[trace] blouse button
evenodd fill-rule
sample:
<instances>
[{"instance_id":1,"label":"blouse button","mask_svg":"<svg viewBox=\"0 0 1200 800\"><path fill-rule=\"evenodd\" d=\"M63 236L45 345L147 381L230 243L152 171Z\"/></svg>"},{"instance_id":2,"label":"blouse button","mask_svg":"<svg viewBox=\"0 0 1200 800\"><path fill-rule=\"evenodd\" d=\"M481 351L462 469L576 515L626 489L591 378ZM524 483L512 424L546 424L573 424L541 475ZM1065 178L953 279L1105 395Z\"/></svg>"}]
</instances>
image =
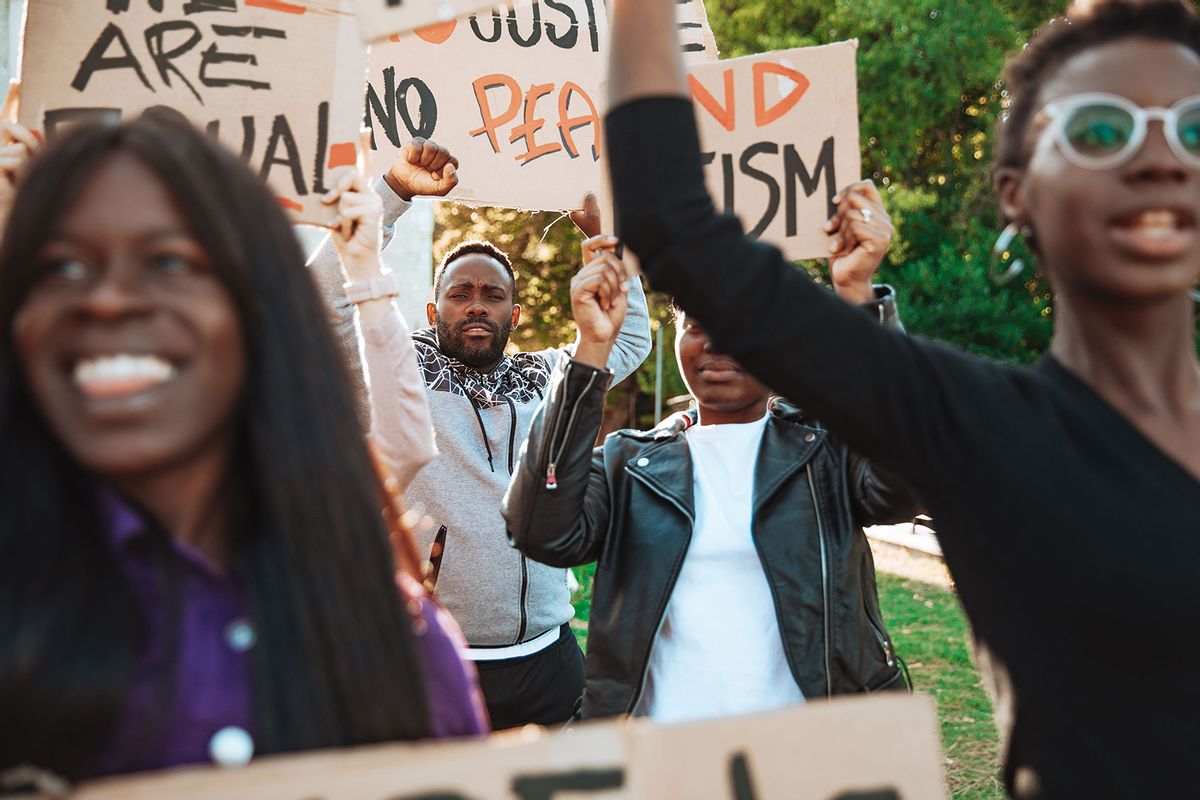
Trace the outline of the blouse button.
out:
<instances>
[{"instance_id":1,"label":"blouse button","mask_svg":"<svg viewBox=\"0 0 1200 800\"><path fill-rule=\"evenodd\" d=\"M650 460L646 456L638 459L636 463L640 467L645 467L650 464Z\"/></svg>"},{"instance_id":2,"label":"blouse button","mask_svg":"<svg viewBox=\"0 0 1200 800\"><path fill-rule=\"evenodd\" d=\"M811 443L816 439L815 434L811 433L807 433L803 440L807 443Z\"/></svg>"},{"instance_id":3,"label":"blouse button","mask_svg":"<svg viewBox=\"0 0 1200 800\"><path fill-rule=\"evenodd\" d=\"M223 767L241 767L249 763L254 753L254 743L250 735L242 728L235 726L230 726L221 729L214 734L209 743L209 755L213 762Z\"/></svg>"},{"instance_id":4,"label":"blouse button","mask_svg":"<svg viewBox=\"0 0 1200 800\"><path fill-rule=\"evenodd\" d=\"M234 652L243 653L251 649L257 641L257 635L251 624L245 619L240 618L233 621L226 628L224 633L226 642Z\"/></svg>"}]
</instances>

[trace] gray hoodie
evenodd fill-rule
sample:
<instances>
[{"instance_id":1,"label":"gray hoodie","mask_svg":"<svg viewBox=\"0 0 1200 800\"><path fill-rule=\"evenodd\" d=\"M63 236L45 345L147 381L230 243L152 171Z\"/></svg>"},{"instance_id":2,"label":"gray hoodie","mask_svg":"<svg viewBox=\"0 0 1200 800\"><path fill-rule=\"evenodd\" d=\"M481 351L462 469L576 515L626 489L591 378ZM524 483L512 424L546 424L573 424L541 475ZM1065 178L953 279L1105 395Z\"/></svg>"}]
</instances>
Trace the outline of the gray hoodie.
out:
<instances>
[{"instance_id":1,"label":"gray hoodie","mask_svg":"<svg viewBox=\"0 0 1200 800\"><path fill-rule=\"evenodd\" d=\"M510 547L500 505L536 411L545 396L550 377L566 349L553 349L506 356L493 371L482 373L442 354L432 328L414 332L413 340L424 375L439 455L416 475L405 497L417 542L428 549L436 540L443 542L436 591L459 622L471 647L504 647L529 641L572 619L566 570L533 562ZM645 296L636 278L629 294L629 310L608 363L618 381L632 373L648 355L651 345Z\"/></svg>"},{"instance_id":2,"label":"gray hoodie","mask_svg":"<svg viewBox=\"0 0 1200 800\"><path fill-rule=\"evenodd\" d=\"M407 517L419 547L428 554L435 541L442 541L436 588L443 603L459 623L471 648L501 648L530 641L573 618L566 571L530 561L510 546L500 507L518 456L555 367L570 347L506 356L494 370L484 374L442 354L432 328L413 333L413 342L423 376L434 428L438 455L418 472L406 492ZM633 373L652 349L646 300L639 279L633 279L628 297L628 312L607 365L615 374L614 384ZM359 346L352 305L345 301L336 252L327 244L311 262L318 281L338 319L338 327L353 363L358 361ZM397 219L409 208L381 178L374 187L384 200L384 236L389 241Z\"/></svg>"}]
</instances>

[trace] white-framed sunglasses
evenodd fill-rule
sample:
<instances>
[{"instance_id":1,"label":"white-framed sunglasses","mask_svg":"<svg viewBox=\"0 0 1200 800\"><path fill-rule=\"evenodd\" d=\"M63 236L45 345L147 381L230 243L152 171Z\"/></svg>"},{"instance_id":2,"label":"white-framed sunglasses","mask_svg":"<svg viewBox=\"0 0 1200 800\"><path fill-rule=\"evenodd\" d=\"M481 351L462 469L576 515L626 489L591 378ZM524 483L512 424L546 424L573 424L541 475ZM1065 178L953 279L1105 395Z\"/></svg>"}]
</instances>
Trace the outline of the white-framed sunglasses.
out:
<instances>
[{"instance_id":1,"label":"white-framed sunglasses","mask_svg":"<svg viewBox=\"0 0 1200 800\"><path fill-rule=\"evenodd\" d=\"M1144 108L1121 96L1104 93L1085 93L1066 97L1046 104L1041 111L1051 120L1048 129L1063 154L1078 166L1091 169L1100 169L1118 166L1128 161L1138 152L1145 140L1150 120L1161 120L1169 147L1184 164L1194 169L1200 169L1200 95L1184 98L1169 108L1156 107Z\"/></svg>"}]
</instances>

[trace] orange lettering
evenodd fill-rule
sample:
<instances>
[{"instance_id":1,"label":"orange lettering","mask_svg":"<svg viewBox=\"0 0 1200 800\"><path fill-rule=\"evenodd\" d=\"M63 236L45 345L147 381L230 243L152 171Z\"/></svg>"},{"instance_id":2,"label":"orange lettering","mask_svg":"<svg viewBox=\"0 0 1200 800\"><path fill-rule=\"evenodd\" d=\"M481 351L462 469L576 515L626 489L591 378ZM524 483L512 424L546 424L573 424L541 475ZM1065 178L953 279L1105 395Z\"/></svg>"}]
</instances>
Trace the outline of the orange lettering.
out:
<instances>
[{"instance_id":1,"label":"orange lettering","mask_svg":"<svg viewBox=\"0 0 1200 800\"><path fill-rule=\"evenodd\" d=\"M736 112L734 88L734 69L729 69L724 72L724 83L725 103L724 108L703 85L692 75L688 76L692 96L713 118L730 132L734 131L736 126Z\"/></svg>"},{"instance_id":2,"label":"orange lettering","mask_svg":"<svg viewBox=\"0 0 1200 800\"><path fill-rule=\"evenodd\" d=\"M515 118L521 106L521 91L515 80L508 76L498 73L481 77L474 82L473 86L483 126L469 133L472 138L486 132L495 153L499 154L500 150L496 134L498 128L506 124ZM488 90L502 87L507 87L512 95L508 109L498 117L493 114L488 99Z\"/></svg>"},{"instance_id":3,"label":"orange lettering","mask_svg":"<svg viewBox=\"0 0 1200 800\"><path fill-rule=\"evenodd\" d=\"M593 158L598 161L602 127L596 106L586 92L578 85L572 82L566 82L562 88L559 98L559 118L558 129L568 152L573 159L580 155L572 131L590 124L594 132L594 142L592 148ZM590 114L577 117L569 117L569 104L574 93L579 93L590 109Z\"/></svg>"},{"instance_id":4,"label":"orange lettering","mask_svg":"<svg viewBox=\"0 0 1200 800\"><path fill-rule=\"evenodd\" d=\"M280 0L245 0L246 7L259 7L264 9L277 11L294 14L304 14L307 9L302 6Z\"/></svg>"},{"instance_id":5,"label":"orange lettering","mask_svg":"<svg viewBox=\"0 0 1200 800\"><path fill-rule=\"evenodd\" d=\"M524 123L514 127L509 142L514 143L523 138L526 151L515 158L524 164L542 156L560 151L563 147L556 142L538 145L535 140L536 134L545 124L545 118L535 117L537 101L554 91L554 83L532 85L525 97Z\"/></svg>"},{"instance_id":6,"label":"orange lettering","mask_svg":"<svg viewBox=\"0 0 1200 800\"><path fill-rule=\"evenodd\" d=\"M756 62L753 66L755 117L757 127L763 127L779 119L796 105L806 92L811 83L802 73L782 65L770 62ZM767 73L783 76L796 84L795 88L786 96L769 109L765 108L765 77Z\"/></svg>"}]
</instances>

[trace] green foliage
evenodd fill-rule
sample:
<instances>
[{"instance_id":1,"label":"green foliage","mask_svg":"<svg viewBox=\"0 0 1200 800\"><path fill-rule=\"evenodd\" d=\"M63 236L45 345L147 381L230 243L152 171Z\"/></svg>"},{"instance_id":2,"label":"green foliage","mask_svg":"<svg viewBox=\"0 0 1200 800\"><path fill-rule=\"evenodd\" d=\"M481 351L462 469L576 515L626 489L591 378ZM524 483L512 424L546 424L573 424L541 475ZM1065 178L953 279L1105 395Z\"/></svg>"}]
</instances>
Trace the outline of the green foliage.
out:
<instances>
[{"instance_id":1,"label":"green foliage","mask_svg":"<svg viewBox=\"0 0 1200 800\"><path fill-rule=\"evenodd\" d=\"M582 235L569 218L553 212L530 213L509 209L473 207L439 202L436 214L437 223L434 236L434 258L438 260L461 242L474 239L489 240L509 255L517 274L517 295L522 308L522 320L512 337L512 347L522 350L534 350L560 346L574 340L575 330L570 307L570 280L580 266Z\"/></svg>"},{"instance_id":2,"label":"green foliage","mask_svg":"<svg viewBox=\"0 0 1200 800\"><path fill-rule=\"evenodd\" d=\"M1024 283L1001 289L988 280L989 248L998 233L990 170L992 134L1005 97L1000 77L1006 54L1018 50L1036 26L1065 7L1065 1L1018 0L978 3L961 0L853 0L709 0L710 19L725 57L857 38L863 173L879 184L898 231L880 277L898 287L902 316L910 330L998 359L1028 362L1048 345L1052 313L1043 276L1026 274Z\"/></svg>"},{"instance_id":3,"label":"green foliage","mask_svg":"<svg viewBox=\"0 0 1200 800\"><path fill-rule=\"evenodd\" d=\"M953 591L879 572L878 587L881 609L898 653L908 664L915 691L930 695L936 700L947 782L953 798L1002 798L1006 797L1000 782L1000 748L991 705L969 652L970 630Z\"/></svg>"}]
</instances>

